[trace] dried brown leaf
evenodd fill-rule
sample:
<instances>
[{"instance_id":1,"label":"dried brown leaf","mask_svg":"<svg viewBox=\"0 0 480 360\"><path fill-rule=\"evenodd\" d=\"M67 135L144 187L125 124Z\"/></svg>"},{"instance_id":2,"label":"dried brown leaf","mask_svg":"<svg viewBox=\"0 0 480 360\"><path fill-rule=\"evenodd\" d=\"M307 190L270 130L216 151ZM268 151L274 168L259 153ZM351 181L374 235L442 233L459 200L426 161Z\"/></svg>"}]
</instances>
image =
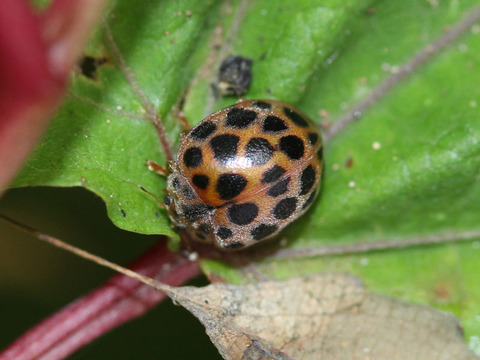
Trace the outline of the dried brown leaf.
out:
<instances>
[{"instance_id":1,"label":"dried brown leaf","mask_svg":"<svg viewBox=\"0 0 480 360\"><path fill-rule=\"evenodd\" d=\"M338 274L319 274L281 281L266 281L251 285L242 286L218 283L202 288L185 287L177 289L169 296L190 311L203 323L210 338L225 359L419 359L477 359L463 342L460 325L454 316L427 306L406 303L372 293L362 287L358 279L351 276Z\"/></svg>"}]
</instances>

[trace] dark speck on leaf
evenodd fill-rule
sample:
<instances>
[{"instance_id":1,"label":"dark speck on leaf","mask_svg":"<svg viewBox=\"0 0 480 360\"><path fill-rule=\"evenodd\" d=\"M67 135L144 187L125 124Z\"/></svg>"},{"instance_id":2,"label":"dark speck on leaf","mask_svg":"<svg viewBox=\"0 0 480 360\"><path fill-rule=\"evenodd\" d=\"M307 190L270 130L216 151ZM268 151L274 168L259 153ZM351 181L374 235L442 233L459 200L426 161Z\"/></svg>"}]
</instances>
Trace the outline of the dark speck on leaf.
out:
<instances>
[{"instance_id":1,"label":"dark speck on leaf","mask_svg":"<svg viewBox=\"0 0 480 360\"><path fill-rule=\"evenodd\" d=\"M94 57L86 55L81 61L79 66L81 74L88 78L92 80L97 80L98 77L97 70L101 65L103 65L108 62L108 58L106 57Z\"/></svg>"}]
</instances>

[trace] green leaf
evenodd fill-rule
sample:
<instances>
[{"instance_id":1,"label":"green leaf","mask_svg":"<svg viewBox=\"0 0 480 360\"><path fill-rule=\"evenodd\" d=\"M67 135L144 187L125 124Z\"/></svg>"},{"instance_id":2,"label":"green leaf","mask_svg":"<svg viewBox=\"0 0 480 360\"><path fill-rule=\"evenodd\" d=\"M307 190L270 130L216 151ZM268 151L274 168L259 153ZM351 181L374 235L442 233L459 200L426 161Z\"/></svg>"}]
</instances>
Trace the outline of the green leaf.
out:
<instances>
[{"instance_id":1,"label":"green leaf","mask_svg":"<svg viewBox=\"0 0 480 360\"><path fill-rule=\"evenodd\" d=\"M181 102L188 119L193 125L212 111L235 102L234 98L214 100L210 89L219 62L228 54L239 54L253 59L253 81L246 98L276 98L296 105L318 122L334 122L422 49L463 19L477 2L471 1L339 1L277 1L233 2L184 0L173 3L149 1L139 3L117 2L107 18L115 42L140 88L162 117L170 143L176 144L180 131L172 106ZM307 214L282 234L288 239L287 248L317 248L321 246L447 234L460 236L463 232L480 230L479 140L480 72L480 27L476 24L454 43L436 55L378 101L355 123L327 144L325 174L320 198ZM108 56L109 62L99 67L96 82L79 74L73 75L71 94L42 143L14 185L84 186L104 198L110 218L121 228L143 233L159 233L173 236L165 213L150 196L139 189L139 185L160 196L165 185L164 179L148 171L144 162L149 159L164 164L166 159L152 124L145 117L146 113L142 103L119 69L100 29L86 52L93 56ZM480 352L480 324L476 316L480 311L480 292L476 275L480 270L478 242L353 255L294 260L265 259L256 266L268 276L281 278L323 270L352 272L363 278L370 289L411 301L426 303L451 311L461 318L470 342ZM232 281L246 281L244 272L221 262L203 260L204 270Z\"/></svg>"},{"instance_id":2,"label":"green leaf","mask_svg":"<svg viewBox=\"0 0 480 360\"><path fill-rule=\"evenodd\" d=\"M480 202L480 186L478 182L480 162L480 123L479 118L480 92L477 85L480 80L478 71L480 43L479 26L475 25L462 37L398 85L364 114L361 119L326 146L326 166L321 196L307 215L286 230L282 236L288 239L287 248L318 248L323 246L414 238L430 235L459 235L468 231L479 232ZM341 117L351 107L363 99L396 69L462 19L471 5L466 3L434 6L424 3L377 2L370 14L363 14L344 46L339 46L336 54L310 77L304 95L297 105L317 120L320 114L329 114L323 121L333 121ZM257 270L269 277L284 278L319 271L345 271L362 276L370 289L410 301L428 303L459 315L469 340L478 352L480 297L477 278L480 252L478 242L354 255L292 260L268 258L257 264ZM212 261L203 263L205 271L234 282L249 280L243 273L222 263Z\"/></svg>"},{"instance_id":3,"label":"green leaf","mask_svg":"<svg viewBox=\"0 0 480 360\"><path fill-rule=\"evenodd\" d=\"M70 95L37 150L12 186L46 185L51 186L83 186L99 195L106 203L109 216L116 225L124 229L147 234L163 234L175 236L164 213L153 198L140 190L139 185L161 198L166 181L147 169L146 160L152 160L165 165L166 158L153 125L147 118L143 104L117 65L119 62L103 32L100 28L86 51L87 56L100 58L107 57L107 62L98 67L95 81L79 73L73 74ZM172 4L149 1L141 4L117 3L107 18L115 43L139 87L162 117L171 143L175 145L180 129L174 118L168 115L181 96L199 63L197 53L205 53L205 44L218 15L218 2L183 1Z\"/></svg>"}]
</instances>

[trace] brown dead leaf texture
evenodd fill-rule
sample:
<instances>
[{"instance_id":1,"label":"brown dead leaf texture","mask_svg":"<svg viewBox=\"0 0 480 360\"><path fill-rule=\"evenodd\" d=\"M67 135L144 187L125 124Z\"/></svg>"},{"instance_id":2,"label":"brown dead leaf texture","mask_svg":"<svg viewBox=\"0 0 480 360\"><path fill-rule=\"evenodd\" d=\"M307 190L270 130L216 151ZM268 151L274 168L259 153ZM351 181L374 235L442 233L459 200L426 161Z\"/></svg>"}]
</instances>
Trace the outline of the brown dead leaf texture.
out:
<instances>
[{"instance_id":1,"label":"brown dead leaf texture","mask_svg":"<svg viewBox=\"0 0 480 360\"><path fill-rule=\"evenodd\" d=\"M246 285L236 285L217 283L201 288L188 287L178 288L170 295L172 299L189 310L201 321L213 343L225 359L418 359L456 359L478 359L463 342L460 324L454 316L427 306L406 303L373 293L365 289L357 278L348 275L327 273L294 278L283 281L267 281Z\"/></svg>"}]
</instances>

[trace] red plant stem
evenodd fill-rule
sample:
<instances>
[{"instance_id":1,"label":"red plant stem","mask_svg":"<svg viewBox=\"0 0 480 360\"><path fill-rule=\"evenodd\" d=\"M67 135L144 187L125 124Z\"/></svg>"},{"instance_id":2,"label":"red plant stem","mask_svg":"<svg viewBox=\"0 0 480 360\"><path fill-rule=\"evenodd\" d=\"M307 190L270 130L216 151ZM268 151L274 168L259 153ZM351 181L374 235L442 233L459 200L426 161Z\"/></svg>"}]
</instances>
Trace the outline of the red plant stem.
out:
<instances>
[{"instance_id":1,"label":"red plant stem","mask_svg":"<svg viewBox=\"0 0 480 360\"><path fill-rule=\"evenodd\" d=\"M117 275L96 290L66 307L45 320L24 334L0 354L0 360L63 359L88 343L117 326L139 316L167 297L165 294L123 275ZM179 253L169 251L166 244L166 237L152 248L130 266L129 268L137 272L156 279L164 283L175 286L180 285L201 273L198 263L190 261Z\"/></svg>"},{"instance_id":2,"label":"red plant stem","mask_svg":"<svg viewBox=\"0 0 480 360\"><path fill-rule=\"evenodd\" d=\"M51 112L59 103L66 79L52 76L48 64L48 60L45 55L48 46L42 41L39 29L39 17L32 12L29 5L26 1L11 0L1 0L0 5L0 165L0 192L20 167L34 143L38 140Z\"/></svg>"},{"instance_id":3,"label":"red plant stem","mask_svg":"<svg viewBox=\"0 0 480 360\"><path fill-rule=\"evenodd\" d=\"M0 7L0 192L5 189L41 137L53 113L61 103L71 69L82 55L84 46L92 29L100 16L105 0L54 0L48 9L41 13L35 12L28 0L0 0Z\"/></svg>"}]
</instances>

